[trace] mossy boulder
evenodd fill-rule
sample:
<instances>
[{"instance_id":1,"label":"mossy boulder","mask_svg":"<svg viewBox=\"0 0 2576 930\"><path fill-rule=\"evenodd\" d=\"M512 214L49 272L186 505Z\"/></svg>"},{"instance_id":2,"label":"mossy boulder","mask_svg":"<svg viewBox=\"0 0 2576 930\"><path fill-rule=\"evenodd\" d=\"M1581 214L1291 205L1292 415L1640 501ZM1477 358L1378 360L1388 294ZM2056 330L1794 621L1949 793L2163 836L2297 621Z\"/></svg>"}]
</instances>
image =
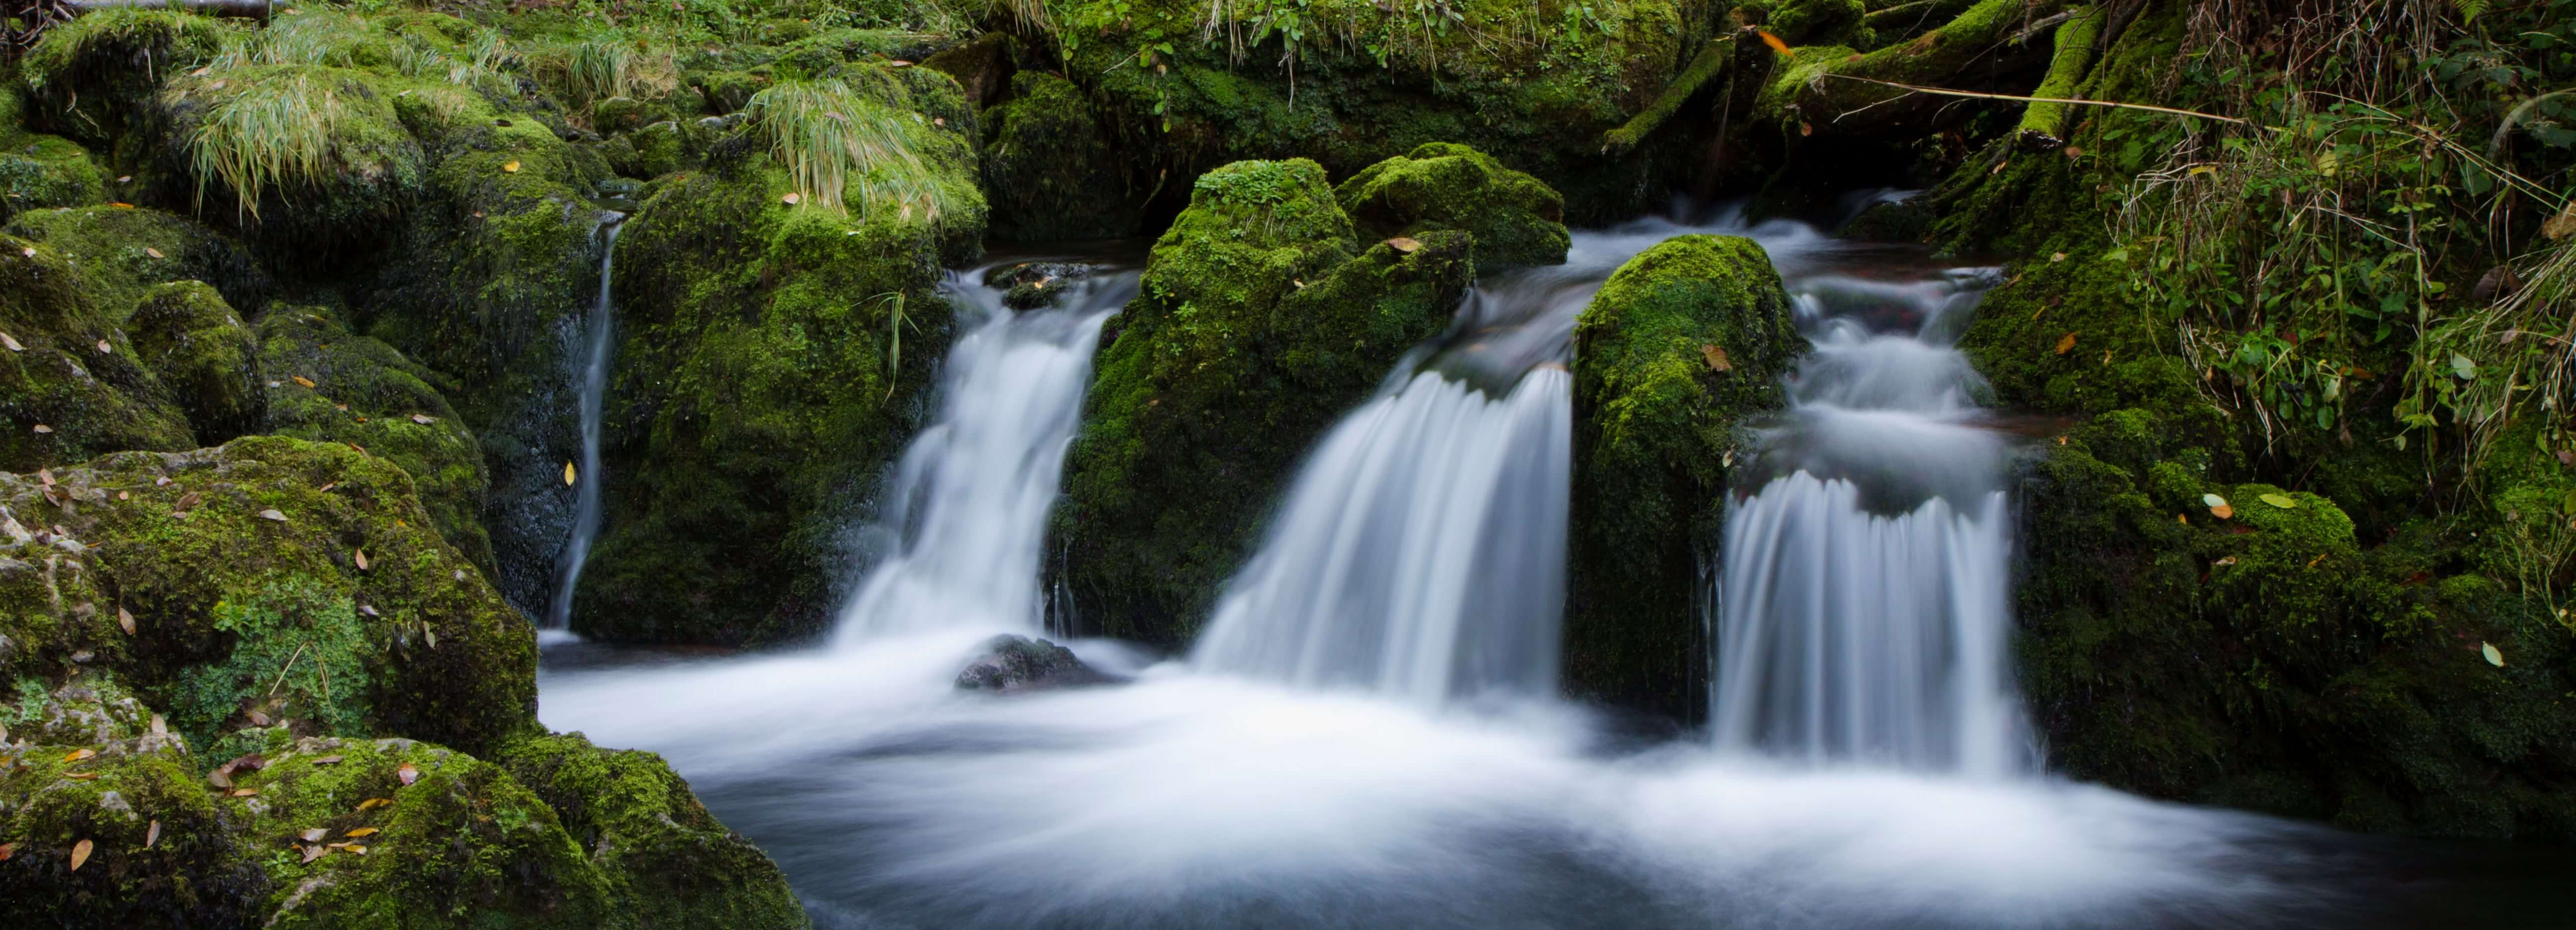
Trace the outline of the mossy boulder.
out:
<instances>
[{"instance_id":1,"label":"mossy boulder","mask_svg":"<svg viewBox=\"0 0 2576 930\"><path fill-rule=\"evenodd\" d=\"M24 128L21 98L15 86L0 86L0 223L7 223L14 214L32 209L74 206L104 200L106 175L90 158L88 152L77 144L60 137L30 132ZM0 79L0 85L15 84Z\"/></svg>"},{"instance_id":2,"label":"mossy boulder","mask_svg":"<svg viewBox=\"0 0 2576 930\"><path fill-rule=\"evenodd\" d=\"M767 856L717 821L659 756L644 751L601 749L578 733L530 736L503 748L493 758L551 807L565 830L612 881L612 894L638 927L742 926L795 927L806 923L802 908Z\"/></svg>"},{"instance_id":3,"label":"mossy boulder","mask_svg":"<svg viewBox=\"0 0 2576 930\"><path fill-rule=\"evenodd\" d=\"M1704 713L1705 643L1693 596L1720 536L1730 464L1747 450L1747 419L1777 410L1785 400L1781 381L1807 344L1792 322L1779 276L1761 246L1745 238L1695 235L1672 238L1641 253L1616 270L1579 317L1575 331L1572 538L1564 646L1566 687L1574 696L1692 719Z\"/></svg>"},{"instance_id":4,"label":"mossy boulder","mask_svg":"<svg viewBox=\"0 0 2576 930\"><path fill-rule=\"evenodd\" d=\"M46 465L81 461L104 452L132 449L175 450L195 447L186 416L161 382L140 360L117 319L93 300L90 285L72 262L50 247L0 233L0 330L15 344L0 354L0 469L31 470Z\"/></svg>"},{"instance_id":5,"label":"mossy boulder","mask_svg":"<svg viewBox=\"0 0 2576 930\"><path fill-rule=\"evenodd\" d=\"M615 777L533 790L506 767L432 744L399 738L296 737L275 727L241 731L251 742L222 747L250 752L201 779L223 753L189 755L178 743L27 744L0 749L0 839L16 850L0 867L0 888L10 891L11 912L47 924L78 925L106 918L130 924L211 927L381 927L640 928L705 925L799 929L808 924L772 863L707 818L674 777L647 754L602 754ZM601 833L588 816L558 815L558 808L634 810L649 796L667 806L644 814L663 835L698 829L730 843L730 856L686 863L662 858L670 844L614 845L648 835ZM718 874L730 878L695 897L673 887L679 876ZM87 850L77 870L70 862L82 843Z\"/></svg>"},{"instance_id":6,"label":"mossy boulder","mask_svg":"<svg viewBox=\"0 0 2576 930\"><path fill-rule=\"evenodd\" d=\"M2576 750L2563 737L2576 726L2576 646L2545 609L2462 567L2457 528L2412 520L2365 547L2337 503L2319 495L2215 478L2210 456L2179 434L2130 428L2153 418L2124 411L2083 424L2029 466L2023 478L2025 577L2017 589L2022 682L2058 770L2156 796L2324 820L2352 829L2470 837L2563 839L2576 834ZM2231 514L2218 518L2204 496L2217 494ZM2506 664L2494 667L2481 652L2496 645Z\"/></svg>"},{"instance_id":7,"label":"mossy boulder","mask_svg":"<svg viewBox=\"0 0 2576 930\"><path fill-rule=\"evenodd\" d=\"M7 233L48 245L82 270L93 303L121 324L155 287L172 282L197 281L212 285L226 303L238 308L261 308L276 285L240 243L188 217L156 209L104 204L73 208L24 211L6 227Z\"/></svg>"},{"instance_id":8,"label":"mossy boulder","mask_svg":"<svg viewBox=\"0 0 2576 930\"><path fill-rule=\"evenodd\" d=\"M87 926L248 927L256 924L272 884L256 857L264 854L240 828L247 819L239 801L227 801L198 778L183 744L130 741L85 745L26 742L0 747L0 841L14 850L0 865L0 902L20 926ZM76 870L72 861L82 843L89 849Z\"/></svg>"},{"instance_id":9,"label":"mossy boulder","mask_svg":"<svg viewBox=\"0 0 2576 930\"><path fill-rule=\"evenodd\" d=\"M266 422L266 390L262 384L260 345L252 330L212 286L198 281L178 281L157 286L148 291L127 322L131 341L143 365L156 372L184 411L197 441L220 444L258 429Z\"/></svg>"},{"instance_id":10,"label":"mossy boulder","mask_svg":"<svg viewBox=\"0 0 2576 930\"><path fill-rule=\"evenodd\" d=\"M454 383L378 339L351 334L336 311L322 306L273 305L259 323L267 414L265 433L354 446L408 471L433 528L478 568L491 565L491 546L481 521L488 480L479 443L444 396Z\"/></svg>"},{"instance_id":11,"label":"mossy boulder","mask_svg":"<svg viewBox=\"0 0 2576 930\"><path fill-rule=\"evenodd\" d=\"M223 50L233 30L217 18L171 9L124 7L97 11L103 15L84 15L50 29L18 66L31 102L27 115L30 128L67 137L105 153L118 144L131 123L151 121L153 113L145 104L166 78L209 61Z\"/></svg>"},{"instance_id":12,"label":"mossy boulder","mask_svg":"<svg viewBox=\"0 0 2576 930\"><path fill-rule=\"evenodd\" d=\"M470 748L488 746L529 726L534 697L532 637L525 622L433 528L404 469L343 444L255 436L184 454L125 452L42 475L0 475L0 638L0 673L44 676L74 666L109 670L199 745L257 715L310 722L325 733L407 733Z\"/></svg>"},{"instance_id":13,"label":"mossy boulder","mask_svg":"<svg viewBox=\"0 0 2576 930\"><path fill-rule=\"evenodd\" d=\"M1379 242L1363 250L1314 161L1232 163L1197 180L1191 204L1153 247L1136 298L1111 324L1086 403L1085 429L1067 455L1066 499L1054 526L1065 556L1061 576L1085 618L1098 618L1103 633L1168 645L1187 643L1228 574L1248 555L1268 503L1285 487L1295 462L1332 421L1366 397L1403 353L1444 326L1474 274L1470 236L1455 231L1427 232L1410 253Z\"/></svg>"},{"instance_id":14,"label":"mossy boulder","mask_svg":"<svg viewBox=\"0 0 2576 930\"><path fill-rule=\"evenodd\" d=\"M1472 233L1480 273L1510 266L1562 264L1572 240L1563 223L1564 205L1558 193L1532 176L1509 169L1492 158L1464 145L1428 142L1408 153L1371 165L1343 181L1334 192L1338 203L1363 235L1374 238L1417 235L1429 230L1458 229Z\"/></svg>"},{"instance_id":15,"label":"mossy boulder","mask_svg":"<svg viewBox=\"0 0 2576 930\"><path fill-rule=\"evenodd\" d=\"M603 530L576 592L572 627L588 636L627 641L743 643L779 640L817 631L838 601L830 586L842 562L839 534L879 485L878 476L920 414L916 402L946 341L950 309L936 291L943 248L966 232L884 208L853 214L805 202L786 204L794 184L762 154L739 153L728 163L661 184L621 234L615 287L620 316L616 366L608 397Z\"/></svg>"},{"instance_id":16,"label":"mossy boulder","mask_svg":"<svg viewBox=\"0 0 2576 930\"><path fill-rule=\"evenodd\" d=\"M406 204L422 190L428 171L427 158L396 109L400 93L366 70L315 64L254 64L173 78L157 99L167 128L160 147L169 177L186 180L187 194L203 215L241 230L278 267L318 269L333 258L348 259L374 252L388 244ZM270 146L282 150L277 164L263 168L259 154ZM294 120L292 135L278 128L281 119Z\"/></svg>"},{"instance_id":17,"label":"mossy boulder","mask_svg":"<svg viewBox=\"0 0 2576 930\"><path fill-rule=\"evenodd\" d=\"M1115 237L1131 231L1138 222L1137 209L1107 132L1082 91L1064 78L1042 72L1023 71L1011 78L1009 100L984 112L982 119L987 134L983 159L984 182L994 201L993 235L1006 240L1035 241Z\"/></svg>"}]
</instances>

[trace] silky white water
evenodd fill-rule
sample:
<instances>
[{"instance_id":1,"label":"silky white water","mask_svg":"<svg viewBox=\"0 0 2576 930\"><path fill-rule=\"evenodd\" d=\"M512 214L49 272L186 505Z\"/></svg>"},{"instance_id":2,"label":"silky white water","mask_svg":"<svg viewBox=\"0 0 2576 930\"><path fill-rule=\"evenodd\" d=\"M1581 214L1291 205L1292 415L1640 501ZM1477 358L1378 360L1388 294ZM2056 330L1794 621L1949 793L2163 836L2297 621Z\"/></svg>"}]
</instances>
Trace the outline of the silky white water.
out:
<instances>
[{"instance_id":1,"label":"silky white water","mask_svg":"<svg viewBox=\"0 0 2576 930\"><path fill-rule=\"evenodd\" d=\"M1522 655L1486 666L1466 659L1489 624L1513 640L1526 618L1450 606L1530 582L1491 571L1497 554L1471 538L1530 543L1544 528L1495 521L1499 508L1550 509L1518 498L1551 482L1501 462L1543 457L1564 401L1547 334L1570 320L1498 306L1577 306L1623 256L1692 226L1656 221L1576 238L1578 265L1487 293L1472 319L1519 319L1506 333L1462 326L1401 366L1385 390L1324 439L1279 510L1271 541L1234 583L1245 630L1212 631L1198 655L1160 663L1121 643L1069 644L1126 684L995 696L951 685L986 636L1035 630L1036 549L1066 424L1043 411L1078 409L1083 379L1054 366L1083 335L1004 329L1047 317L989 318L971 333L1019 336L1033 363L1000 378L1001 343L960 343L942 377L944 432L916 442L892 486L904 502L875 531L888 543L829 648L692 662L593 654L577 643L551 646L540 680L546 725L662 753L716 813L779 862L821 927L849 927L2105 927L2337 925L2357 862L2319 831L2265 818L2165 804L2039 776L1996 780L1870 753L1772 756L1684 740L1646 740L1532 686L1544 675ZM1804 228L1765 224L1785 269L1829 261L1836 247ZM1932 506L1933 480L1887 492L1882 513ZM989 416L1018 439L972 439L964 421ZM1835 448L1871 431L1827 428L1819 463ZM1855 503L1820 495L1834 521ZM1483 526L1474 531L1399 525L1423 521ZM1801 415L1832 415L1818 393Z\"/></svg>"},{"instance_id":2,"label":"silky white water","mask_svg":"<svg viewBox=\"0 0 2576 930\"><path fill-rule=\"evenodd\" d=\"M1074 435L1102 323L1136 292L1135 272L1104 273L1069 285L1060 307L1017 313L1002 304L1002 291L980 285L980 271L951 277L946 289L960 310L961 335L945 357L938 418L911 441L898 462L878 519L860 542L878 555L840 616L834 642L846 647L891 634L925 630L984 627L1034 633L1040 626L1039 571L1047 513L1058 492L1064 454Z\"/></svg>"},{"instance_id":3,"label":"silky white water","mask_svg":"<svg viewBox=\"0 0 2576 930\"><path fill-rule=\"evenodd\" d=\"M615 244L625 216L612 213L602 227L600 287L585 324L578 399L580 443L579 469L571 475L575 493L574 522L558 561L558 587L547 608L546 629L567 628L577 584L601 521L601 483L604 477L601 464L602 421L615 327L612 291Z\"/></svg>"},{"instance_id":4,"label":"silky white water","mask_svg":"<svg viewBox=\"0 0 2576 930\"><path fill-rule=\"evenodd\" d=\"M1834 274L1791 279L1800 318L1815 345L1792 379L1790 417L1765 435L1765 452L1747 468L1749 492L1730 507L1717 582L1711 712L1713 738L1721 747L1817 762L1847 758L1991 777L2027 770L2032 757L2018 699L2009 686L2011 518L2003 491L2004 441L1981 422L1982 382L1947 337L1961 327L1988 281L1978 272L1956 272L1891 281Z\"/></svg>"}]
</instances>

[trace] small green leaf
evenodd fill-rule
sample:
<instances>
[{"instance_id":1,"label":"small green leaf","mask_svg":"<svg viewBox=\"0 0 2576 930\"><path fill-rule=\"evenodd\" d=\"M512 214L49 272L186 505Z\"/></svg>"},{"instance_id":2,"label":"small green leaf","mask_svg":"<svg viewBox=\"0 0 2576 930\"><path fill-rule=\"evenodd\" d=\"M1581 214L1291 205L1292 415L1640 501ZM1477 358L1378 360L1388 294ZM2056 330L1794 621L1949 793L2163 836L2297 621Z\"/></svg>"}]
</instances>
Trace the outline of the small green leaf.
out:
<instances>
[{"instance_id":1,"label":"small green leaf","mask_svg":"<svg viewBox=\"0 0 2576 930\"><path fill-rule=\"evenodd\" d=\"M2297 505L2295 500L2284 495L2274 494L2263 494L2259 499L2263 502L2277 508L2286 509L2294 509Z\"/></svg>"},{"instance_id":2,"label":"small green leaf","mask_svg":"<svg viewBox=\"0 0 2576 930\"><path fill-rule=\"evenodd\" d=\"M2464 355L2453 353L2450 358L2450 363L2455 376L2464 381L2473 380L2477 371L2477 367L2475 363Z\"/></svg>"},{"instance_id":3,"label":"small green leaf","mask_svg":"<svg viewBox=\"0 0 2576 930\"><path fill-rule=\"evenodd\" d=\"M2503 667L2505 663L2501 652L2490 643L2481 642L2481 652L2486 661L2497 667Z\"/></svg>"}]
</instances>

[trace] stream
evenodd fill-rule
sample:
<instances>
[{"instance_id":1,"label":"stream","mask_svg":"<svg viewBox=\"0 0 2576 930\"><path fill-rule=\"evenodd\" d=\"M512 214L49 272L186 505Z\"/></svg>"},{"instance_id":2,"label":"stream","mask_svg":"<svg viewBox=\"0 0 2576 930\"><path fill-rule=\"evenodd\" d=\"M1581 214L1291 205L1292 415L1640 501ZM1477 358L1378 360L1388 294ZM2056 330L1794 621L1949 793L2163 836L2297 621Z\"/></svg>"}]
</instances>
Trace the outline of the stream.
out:
<instances>
[{"instance_id":1,"label":"stream","mask_svg":"<svg viewBox=\"0 0 2576 930\"><path fill-rule=\"evenodd\" d=\"M2050 776L2009 681L2011 535L2008 466L2015 442L1981 408L1982 384L1951 342L1993 274L1830 239L1807 224L1717 214L1577 232L1567 265L1500 275L1472 294L1452 329L1412 352L1311 451L1193 649L1172 657L1101 639L1066 644L1119 684L997 695L954 688L959 670L993 634L1045 635L1041 567L1048 518L1104 321L1136 292L1136 268L1111 267L1069 289L1056 307L1012 312L976 270L951 277L960 334L944 360L935 416L894 468L875 524L855 530L853 593L832 636L800 650L716 658L608 649L554 635L543 653L541 719L549 727L663 754L723 820L777 859L820 927L2240 927L2514 925L2567 903L2534 856L2365 838L2263 816L2160 802ZM1791 409L1763 427L1763 453L1739 472L1711 602L1711 728L1676 739L1647 739L1555 695L1570 465L1570 338L1575 318L1613 268L1658 241L1690 232L1750 235L1772 253L1815 349L1790 380Z\"/></svg>"}]
</instances>

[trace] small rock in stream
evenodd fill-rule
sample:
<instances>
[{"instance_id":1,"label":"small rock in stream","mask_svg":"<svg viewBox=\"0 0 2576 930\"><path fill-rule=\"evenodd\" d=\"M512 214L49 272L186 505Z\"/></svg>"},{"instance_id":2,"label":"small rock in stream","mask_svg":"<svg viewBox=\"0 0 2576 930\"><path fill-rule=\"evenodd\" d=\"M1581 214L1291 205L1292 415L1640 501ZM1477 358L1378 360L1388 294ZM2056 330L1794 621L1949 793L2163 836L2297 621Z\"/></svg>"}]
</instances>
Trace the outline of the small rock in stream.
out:
<instances>
[{"instance_id":1,"label":"small rock in stream","mask_svg":"<svg viewBox=\"0 0 2576 930\"><path fill-rule=\"evenodd\" d=\"M978 647L978 657L971 661L955 680L955 687L962 690L981 690L1005 693L1103 683L1115 680L1082 663L1070 649L1045 640L1005 634L986 641Z\"/></svg>"}]
</instances>

